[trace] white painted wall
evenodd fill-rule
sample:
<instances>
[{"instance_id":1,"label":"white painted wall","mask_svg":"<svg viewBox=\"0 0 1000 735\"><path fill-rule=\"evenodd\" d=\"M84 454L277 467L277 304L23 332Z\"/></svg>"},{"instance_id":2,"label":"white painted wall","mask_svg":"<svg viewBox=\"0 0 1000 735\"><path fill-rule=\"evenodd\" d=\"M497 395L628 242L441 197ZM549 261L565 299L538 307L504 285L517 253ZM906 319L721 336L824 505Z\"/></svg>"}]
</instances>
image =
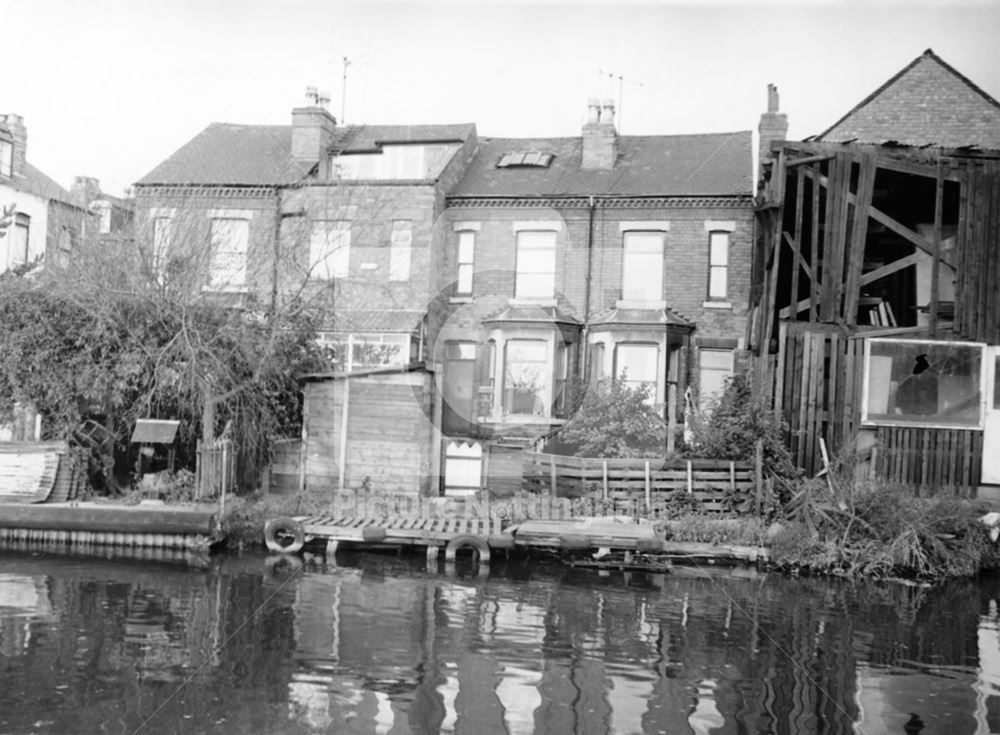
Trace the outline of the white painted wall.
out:
<instances>
[{"instance_id":1,"label":"white painted wall","mask_svg":"<svg viewBox=\"0 0 1000 735\"><path fill-rule=\"evenodd\" d=\"M38 196L16 190L4 184L0 184L0 207L6 207L13 204L17 212L24 213L30 217L28 252L29 261L45 253L46 247L48 209L46 200ZM0 242L0 262L5 264L7 260L7 252L12 234L13 222L7 234Z\"/></svg>"}]
</instances>

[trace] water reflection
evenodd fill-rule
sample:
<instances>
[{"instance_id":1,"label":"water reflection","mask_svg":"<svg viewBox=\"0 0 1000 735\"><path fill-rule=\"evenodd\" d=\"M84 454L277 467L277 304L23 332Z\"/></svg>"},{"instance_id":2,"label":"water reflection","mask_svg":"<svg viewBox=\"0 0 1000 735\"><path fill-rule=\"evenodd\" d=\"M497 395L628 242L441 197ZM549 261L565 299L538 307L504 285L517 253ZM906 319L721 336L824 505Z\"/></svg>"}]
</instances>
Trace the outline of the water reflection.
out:
<instances>
[{"instance_id":1,"label":"water reflection","mask_svg":"<svg viewBox=\"0 0 1000 735\"><path fill-rule=\"evenodd\" d=\"M405 559L372 556L340 557L341 566L279 562L258 557L221 557L204 567L0 553L0 732L425 733L805 733L1000 732L1000 585L995 581L956 584L939 590L848 584L735 571L679 570L668 576L597 575L559 568L511 564L477 576L462 568L445 573Z\"/></svg>"}]
</instances>

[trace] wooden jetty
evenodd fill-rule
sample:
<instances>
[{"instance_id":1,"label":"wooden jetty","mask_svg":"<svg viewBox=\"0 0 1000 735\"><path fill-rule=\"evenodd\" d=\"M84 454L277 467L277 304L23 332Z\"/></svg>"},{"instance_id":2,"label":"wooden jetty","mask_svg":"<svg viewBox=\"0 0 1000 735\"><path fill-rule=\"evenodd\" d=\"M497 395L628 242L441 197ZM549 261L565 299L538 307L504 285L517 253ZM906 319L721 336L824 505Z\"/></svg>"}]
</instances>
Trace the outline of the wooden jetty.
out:
<instances>
[{"instance_id":1,"label":"wooden jetty","mask_svg":"<svg viewBox=\"0 0 1000 735\"><path fill-rule=\"evenodd\" d=\"M313 516L280 517L268 521L264 530L266 544L271 551L288 554L298 553L307 543L325 542L326 554L331 555L342 545L364 545L368 547L426 546L427 561L436 561L444 549L446 561L453 561L461 550L469 550L477 555L480 563L489 563L493 551L519 549L547 549L565 553L624 552L658 556L662 559L693 563L753 563L766 560L767 554L763 548L703 543L672 542L665 539L664 523L617 517L592 517L557 520L527 520L513 525L502 518L404 517L338 515Z\"/></svg>"},{"instance_id":2,"label":"wooden jetty","mask_svg":"<svg viewBox=\"0 0 1000 735\"><path fill-rule=\"evenodd\" d=\"M136 505L121 505L98 503L0 503L0 546L33 544L60 547L111 547L165 549L206 549L220 541L223 536L215 505L207 509L187 506L170 506L154 501L144 501Z\"/></svg>"}]
</instances>

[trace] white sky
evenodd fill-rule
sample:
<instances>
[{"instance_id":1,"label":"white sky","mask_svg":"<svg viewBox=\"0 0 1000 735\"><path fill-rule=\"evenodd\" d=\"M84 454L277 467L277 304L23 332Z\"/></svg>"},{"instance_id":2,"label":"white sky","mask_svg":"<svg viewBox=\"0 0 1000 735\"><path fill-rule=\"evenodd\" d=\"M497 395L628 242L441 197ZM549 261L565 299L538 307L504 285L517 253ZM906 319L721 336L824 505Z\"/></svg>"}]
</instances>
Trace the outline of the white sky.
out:
<instances>
[{"instance_id":1,"label":"white sky","mask_svg":"<svg viewBox=\"0 0 1000 735\"><path fill-rule=\"evenodd\" d=\"M1000 0L959 0L917 3L801 0L792 4L743 1L611 3L451 2L339 2L328 0L31 0L0 0L5 64L0 81L0 111L23 114L28 130L28 160L68 188L76 173L99 177L105 191L119 194L211 122L290 124L291 108L302 103L306 85L330 91L332 112L340 119L344 55L349 59L345 121L390 124L472 122L486 136L578 136L588 96L618 97L619 85L606 75L623 76L620 133L661 134L755 130L766 103L766 84L776 83L790 121L789 138L801 138L823 130L928 47L994 97L1000 98Z\"/></svg>"}]
</instances>

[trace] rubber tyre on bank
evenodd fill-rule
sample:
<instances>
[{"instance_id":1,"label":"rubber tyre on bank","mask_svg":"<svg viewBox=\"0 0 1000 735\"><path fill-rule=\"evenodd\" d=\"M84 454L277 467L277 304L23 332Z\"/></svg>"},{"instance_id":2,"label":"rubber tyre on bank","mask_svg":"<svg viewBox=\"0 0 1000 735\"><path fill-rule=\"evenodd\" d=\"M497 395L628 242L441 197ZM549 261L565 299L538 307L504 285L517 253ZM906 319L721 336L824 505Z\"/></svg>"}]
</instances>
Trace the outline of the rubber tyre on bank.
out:
<instances>
[{"instance_id":1,"label":"rubber tyre on bank","mask_svg":"<svg viewBox=\"0 0 1000 735\"><path fill-rule=\"evenodd\" d=\"M269 521L265 526L264 535L267 548L271 551L279 553L292 554L297 553L303 548L305 541L305 534L301 523L291 518L284 517Z\"/></svg>"}]
</instances>

